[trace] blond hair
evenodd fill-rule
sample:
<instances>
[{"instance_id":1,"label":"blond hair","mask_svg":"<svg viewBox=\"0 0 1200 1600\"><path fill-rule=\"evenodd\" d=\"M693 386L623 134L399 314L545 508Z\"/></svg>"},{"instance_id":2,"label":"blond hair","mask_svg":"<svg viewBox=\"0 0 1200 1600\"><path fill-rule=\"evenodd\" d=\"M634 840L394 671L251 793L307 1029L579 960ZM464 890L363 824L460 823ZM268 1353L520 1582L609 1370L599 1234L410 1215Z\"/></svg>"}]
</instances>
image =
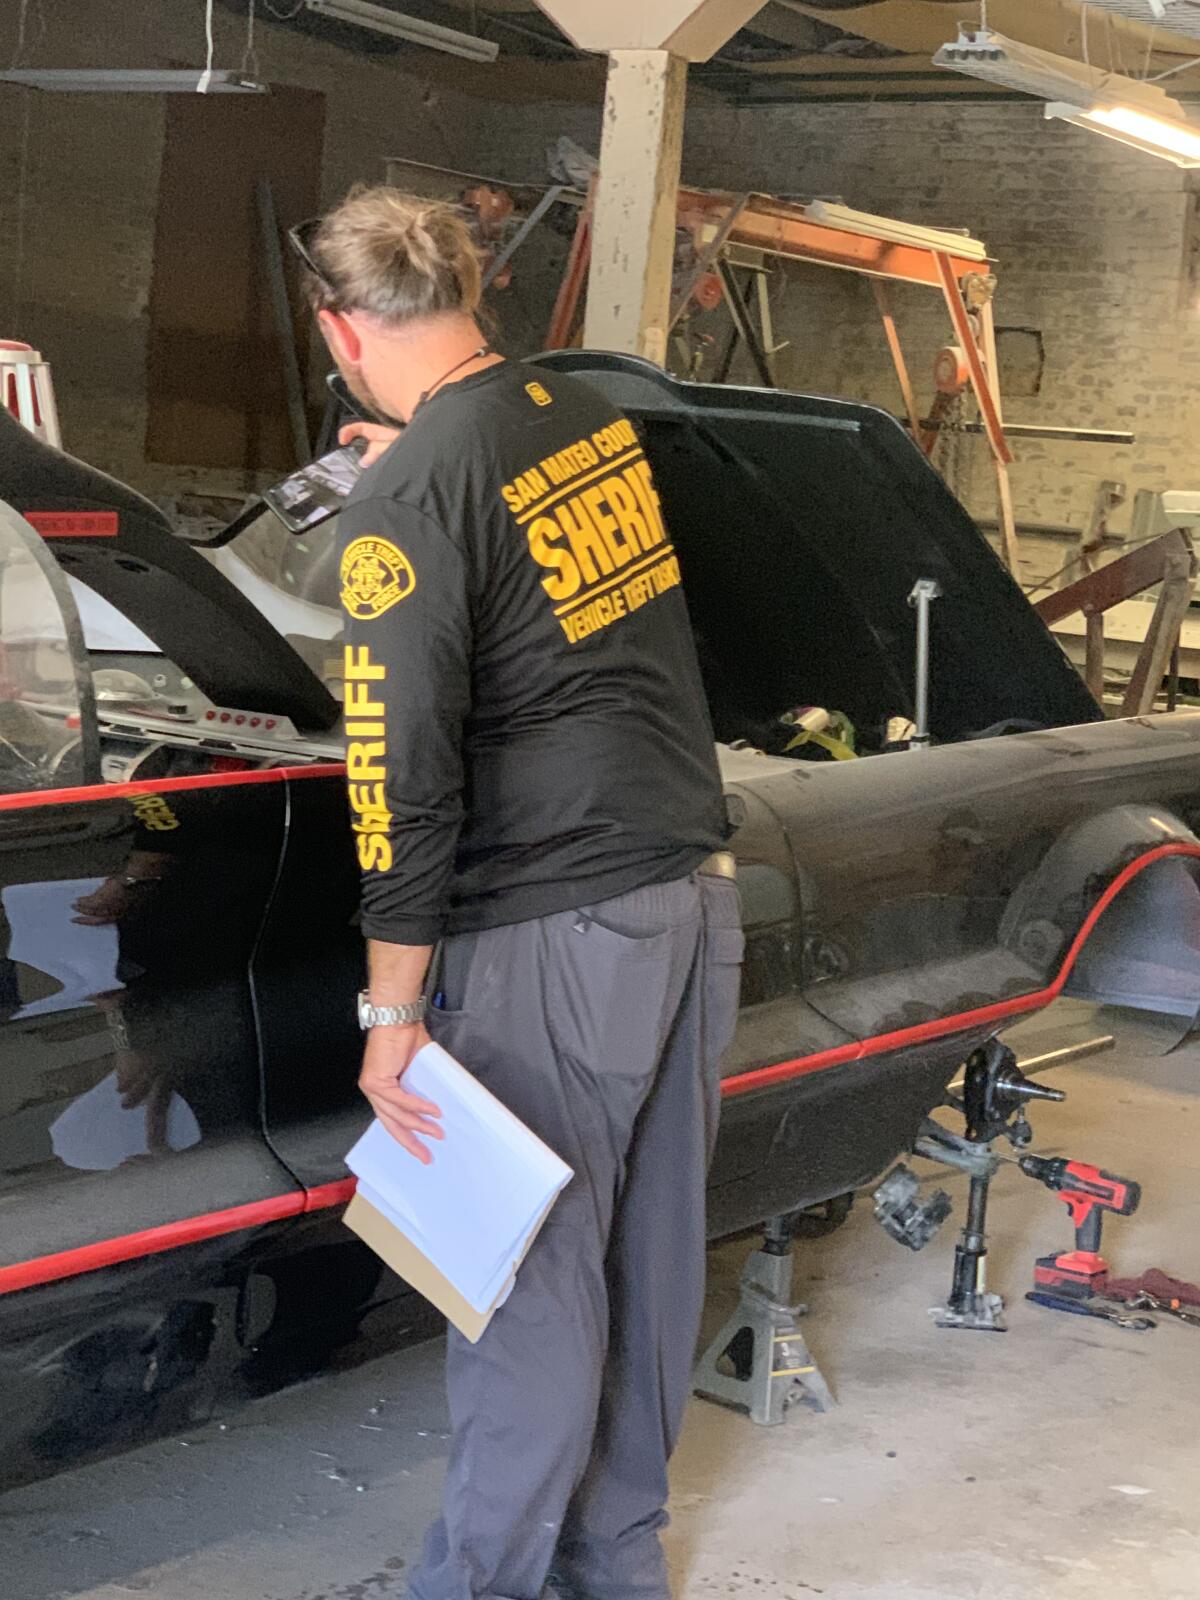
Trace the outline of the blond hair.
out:
<instances>
[{"instance_id":1,"label":"blond hair","mask_svg":"<svg viewBox=\"0 0 1200 1600\"><path fill-rule=\"evenodd\" d=\"M450 204L421 198L384 185L357 187L320 223L309 249L327 284L308 275L308 292L316 308L360 309L394 325L449 312L475 313L481 298L481 259L462 211Z\"/></svg>"}]
</instances>

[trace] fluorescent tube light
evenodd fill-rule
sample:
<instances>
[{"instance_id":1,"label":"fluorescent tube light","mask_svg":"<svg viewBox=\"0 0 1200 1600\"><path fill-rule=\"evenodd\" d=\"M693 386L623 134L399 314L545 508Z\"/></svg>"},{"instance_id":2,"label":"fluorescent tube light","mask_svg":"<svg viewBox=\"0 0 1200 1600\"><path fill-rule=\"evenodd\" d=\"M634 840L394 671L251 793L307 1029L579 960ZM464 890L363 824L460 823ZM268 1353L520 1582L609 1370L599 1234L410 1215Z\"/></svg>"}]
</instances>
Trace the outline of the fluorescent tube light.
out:
<instances>
[{"instance_id":1,"label":"fluorescent tube light","mask_svg":"<svg viewBox=\"0 0 1200 1600\"><path fill-rule=\"evenodd\" d=\"M140 69L50 69L26 67L0 71L0 82L53 91L79 92L206 93L268 93L268 85L243 77L239 72L223 71Z\"/></svg>"},{"instance_id":2,"label":"fluorescent tube light","mask_svg":"<svg viewBox=\"0 0 1200 1600\"><path fill-rule=\"evenodd\" d=\"M1149 115L1127 106L1097 104L1088 109L1059 102L1050 102L1045 109L1046 118L1066 121L1102 134L1126 145L1167 160L1182 168L1200 168L1200 127L1170 119Z\"/></svg>"},{"instance_id":3,"label":"fluorescent tube light","mask_svg":"<svg viewBox=\"0 0 1200 1600\"><path fill-rule=\"evenodd\" d=\"M1181 104L1156 85L1042 51L982 29L962 32L954 43L943 46L934 58L935 64L1048 100L1046 118L1071 122L1183 167L1200 167L1200 125L1190 122Z\"/></svg>"},{"instance_id":4,"label":"fluorescent tube light","mask_svg":"<svg viewBox=\"0 0 1200 1600\"><path fill-rule=\"evenodd\" d=\"M499 53L498 45L479 37L425 21L367 0L305 0L306 8L314 13L358 26L364 29L479 62L493 62Z\"/></svg>"}]
</instances>

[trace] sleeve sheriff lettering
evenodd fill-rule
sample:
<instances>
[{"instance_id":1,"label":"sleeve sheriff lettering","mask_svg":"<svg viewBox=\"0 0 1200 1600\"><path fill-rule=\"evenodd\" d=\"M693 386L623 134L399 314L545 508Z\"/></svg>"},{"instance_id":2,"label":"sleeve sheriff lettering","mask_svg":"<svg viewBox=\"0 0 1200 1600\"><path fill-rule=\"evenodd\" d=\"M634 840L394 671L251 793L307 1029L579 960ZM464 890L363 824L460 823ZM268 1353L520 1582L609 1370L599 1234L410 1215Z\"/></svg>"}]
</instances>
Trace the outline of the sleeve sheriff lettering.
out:
<instances>
[{"instance_id":1,"label":"sleeve sheriff lettering","mask_svg":"<svg viewBox=\"0 0 1200 1600\"><path fill-rule=\"evenodd\" d=\"M346 615L344 679L348 795L362 878L363 933L369 938L417 946L435 942L445 931L451 875L464 814L463 723L470 709L471 617L466 562L462 550L441 526L418 508L386 496L352 503L342 515L341 599Z\"/></svg>"}]
</instances>

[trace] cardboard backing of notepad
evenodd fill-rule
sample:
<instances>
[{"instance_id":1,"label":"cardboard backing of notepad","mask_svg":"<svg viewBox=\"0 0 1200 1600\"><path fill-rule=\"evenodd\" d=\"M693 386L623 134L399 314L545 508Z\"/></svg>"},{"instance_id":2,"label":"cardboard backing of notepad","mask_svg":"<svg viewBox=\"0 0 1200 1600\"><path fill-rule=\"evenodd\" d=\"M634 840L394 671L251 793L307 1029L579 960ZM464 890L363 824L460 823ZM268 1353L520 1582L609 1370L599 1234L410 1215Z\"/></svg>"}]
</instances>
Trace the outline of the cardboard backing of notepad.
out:
<instances>
[{"instance_id":1,"label":"cardboard backing of notepad","mask_svg":"<svg viewBox=\"0 0 1200 1600\"><path fill-rule=\"evenodd\" d=\"M522 1256L514 1261L512 1271L491 1306L484 1312L478 1312L421 1250L359 1193L349 1201L343 1220L389 1267L439 1309L453 1326L473 1344L479 1340L495 1312L507 1297L518 1269L554 1204L557 1194L551 1198L530 1234Z\"/></svg>"}]
</instances>

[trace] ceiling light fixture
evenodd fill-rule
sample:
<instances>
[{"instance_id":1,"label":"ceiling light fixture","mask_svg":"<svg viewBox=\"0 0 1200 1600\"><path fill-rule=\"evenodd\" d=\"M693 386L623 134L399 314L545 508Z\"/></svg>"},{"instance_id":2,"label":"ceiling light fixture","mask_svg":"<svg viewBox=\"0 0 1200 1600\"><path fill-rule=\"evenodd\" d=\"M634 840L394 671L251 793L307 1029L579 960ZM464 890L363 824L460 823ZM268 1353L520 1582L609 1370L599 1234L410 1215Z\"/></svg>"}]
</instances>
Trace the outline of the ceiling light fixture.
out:
<instances>
[{"instance_id":1,"label":"ceiling light fixture","mask_svg":"<svg viewBox=\"0 0 1200 1600\"><path fill-rule=\"evenodd\" d=\"M1200 168L1200 128L1190 123L1149 115L1125 105L1096 105L1090 108L1082 108L1059 102L1050 102L1045 109L1045 118L1065 121L1104 135L1128 146L1167 160L1182 168Z\"/></svg>"},{"instance_id":2,"label":"ceiling light fixture","mask_svg":"<svg viewBox=\"0 0 1200 1600\"><path fill-rule=\"evenodd\" d=\"M269 93L267 84L244 77L241 72L215 70L207 73L199 70L50 68L17 67L0 71L0 82L53 91L80 92L205 93Z\"/></svg>"},{"instance_id":3,"label":"ceiling light fixture","mask_svg":"<svg viewBox=\"0 0 1200 1600\"><path fill-rule=\"evenodd\" d=\"M306 9L317 14L354 25L365 29L478 62L493 62L499 54L499 46L488 40L429 22L366 0L305 0Z\"/></svg>"},{"instance_id":4,"label":"ceiling light fixture","mask_svg":"<svg viewBox=\"0 0 1200 1600\"><path fill-rule=\"evenodd\" d=\"M985 28L970 30L963 28L955 41L942 46L933 59L934 65L1036 97L1080 105L1089 104L1116 75L1074 60L1015 41ZM1120 83L1140 88L1132 79L1118 79Z\"/></svg>"},{"instance_id":5,"label":"ceiling light fixture","mask_svg":"<svg viewBox=\"0 0 1200 1600\"><path fill-rule=\"evenodd\" d=\"M18 64L24 27L20 31L17 56L9 70L0 71L0 83L8 83L45 91L105 93L127 93L266 94L269 86L251 77L248 70L251 63L258 69L254 48L254 0L249 0L246 51L238 71L214 69L214 0L205 0L204 11L206 55L204 69L168 69L38 68Z\"/></svg>"},{"instance_id":6,"label":"ceiling light fixture","mask_svg":"<svg viewBox=\"0 0 1200 1600\"><path fill-rule=\"evenodd\" d=\"M958 40L939 49L933 64L1047 100L1046 119L1065 120L1182 167L1200 167L1200 126L1189 121L1181 104L1157 86L1032 47L984 29L960 32Z\"/></svg>"}]
</instances>

